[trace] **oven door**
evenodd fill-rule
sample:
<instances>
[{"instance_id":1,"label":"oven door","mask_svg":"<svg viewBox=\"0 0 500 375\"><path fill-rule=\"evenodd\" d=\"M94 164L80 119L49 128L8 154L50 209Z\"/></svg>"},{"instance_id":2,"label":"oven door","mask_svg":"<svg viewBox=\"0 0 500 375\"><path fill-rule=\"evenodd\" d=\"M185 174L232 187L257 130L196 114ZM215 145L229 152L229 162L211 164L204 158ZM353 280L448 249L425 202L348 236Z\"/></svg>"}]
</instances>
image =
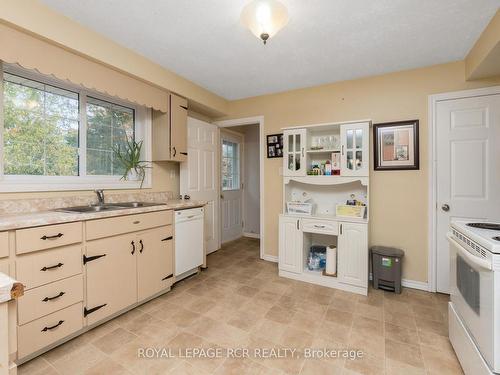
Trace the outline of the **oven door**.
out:
<instances>
[{"instance_id":1,"label":"oven door","mask_svg":"<svg viewBox=\"0 0 500 375\"><path fill-rule=\"evenodd\" d=\"M452 237L448 234L448 239L450 243L450 299L455 309L472 337L485 360L496 373L500 370L500 365L494 358L494 303L493 299L494 283L494 275L490 259L485 259L471 253Z\"/></svg>"}]
</instances>

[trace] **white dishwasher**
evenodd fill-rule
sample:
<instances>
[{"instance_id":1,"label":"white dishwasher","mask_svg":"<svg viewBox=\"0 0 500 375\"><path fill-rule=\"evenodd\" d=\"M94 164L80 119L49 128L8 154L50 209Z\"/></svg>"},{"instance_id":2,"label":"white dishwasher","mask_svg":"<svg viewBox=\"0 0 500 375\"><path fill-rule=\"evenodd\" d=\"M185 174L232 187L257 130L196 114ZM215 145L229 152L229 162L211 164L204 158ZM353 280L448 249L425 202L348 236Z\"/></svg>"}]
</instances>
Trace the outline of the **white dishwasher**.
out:
<instances>
[{"instance_id":1,"label":"white dishwasher","mask_svg":"<svg viewBox=\"0 0 500 375\"><path fill-rule=\"evenodd\" d=\"M204 251L204 207L186 209L175 211L175 270L176 282L197 272L199 266L203 265Z\"/></svg>"}]
</instances>

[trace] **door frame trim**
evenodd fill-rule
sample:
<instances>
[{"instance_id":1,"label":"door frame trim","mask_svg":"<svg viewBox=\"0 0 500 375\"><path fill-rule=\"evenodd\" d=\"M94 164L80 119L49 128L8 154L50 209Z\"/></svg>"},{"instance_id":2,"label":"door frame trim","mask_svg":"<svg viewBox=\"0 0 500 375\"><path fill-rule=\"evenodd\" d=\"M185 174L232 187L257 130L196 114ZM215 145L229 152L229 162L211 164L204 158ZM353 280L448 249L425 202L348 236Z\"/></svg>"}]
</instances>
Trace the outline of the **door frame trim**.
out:
<instances>
[{"instance_id":1,"label":"door frame trim","mask_svg":"<svg viewBox=\"0 0 500 375\"><path fill-rule=\"evenodd\" d=\"M428 191L429 196L428 201L429 218L428 229L428 290L431 292L437 292L437 202L437 161L436 112L437 104L443 101L500 94L500 86L492 86L483 88L441 93L428 96L428 122L429 126L428 139L428 143L429 147L428 156L429 180Z\"/></svg>"},{"instance_id":2,"label":"door frame trim","mask_svg":"<svg viewBox=\"0 0 500 375\"><path fill-rule=\"evenodd\" d=\"M264 158L265 150L264 119L264 115L257 116L219 121L213 122L220 128L231 127L245 125L259 125L259 134L260 150L259 163L260 185L260 224L260 259L278 261L273 259L267 259L264 246L265 233L264 228L265 227L264 222L265 217L263 207L264 209ZM220 208L220 194L217 201ZM219 217L219 222L222 220Z\"/></svg>"}]
</instances>

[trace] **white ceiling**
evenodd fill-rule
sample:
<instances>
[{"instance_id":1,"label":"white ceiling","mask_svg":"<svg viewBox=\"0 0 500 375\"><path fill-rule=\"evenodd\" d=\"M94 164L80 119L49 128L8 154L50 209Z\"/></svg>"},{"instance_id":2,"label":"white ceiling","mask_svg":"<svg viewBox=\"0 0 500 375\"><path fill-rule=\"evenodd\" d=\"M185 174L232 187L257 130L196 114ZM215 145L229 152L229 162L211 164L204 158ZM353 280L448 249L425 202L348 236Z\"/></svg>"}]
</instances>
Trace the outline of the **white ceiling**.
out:
<instances>
[{"instance_id":1,"label":"white ceiling","mask_svg":"<svg viewBox=\"0 0 500 375\"><path fill-rule=\"evenodd\" d=\"M239 23L239 13L248 0L64 0L40 0L45 4L86 26L141 54L184 77L227 99L236 99L420 67L463 59L500 6L500 0L283 0L289 11L290 22L265 46Z\"/></svg>"}]
</instances>

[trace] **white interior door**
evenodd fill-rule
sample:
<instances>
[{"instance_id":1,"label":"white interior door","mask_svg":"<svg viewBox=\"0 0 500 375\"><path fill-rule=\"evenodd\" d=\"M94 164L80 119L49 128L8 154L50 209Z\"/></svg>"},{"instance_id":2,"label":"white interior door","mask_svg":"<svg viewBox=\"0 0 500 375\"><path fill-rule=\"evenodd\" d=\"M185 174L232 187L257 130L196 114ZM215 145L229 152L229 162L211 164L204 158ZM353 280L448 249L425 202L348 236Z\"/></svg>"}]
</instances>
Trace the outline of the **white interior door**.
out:
<instances>
[{"instance_id":1,"label":"white interior door","mask_svg":"<svg viewBox=\"0 0 500 375\"><path fill-rule=\"evenodd\" d=\"M205 208L205 237L207 254L220 249L218 195L219 195L218 158L219 153L218 138L218 126L194 118L188 117L187 125L188 143L188 156L186 162L181 163L180 168L180 190L181 194L188 194L193 200L203 200L208 202Z\"/></svg>"},{"instance_id":2,"label":"white interior door","mask_svg":"<svg viewBox=\"0 0 500 375\"><path fill-rule=\"evenodd\" d=\"M221 131L221 206L222 229L221 227L222 243L234 240L241 237L243 233L242 211L243 207L242 195L242 164L243 149L244 140L243 135L238 135L233 132Z\"/></svg>"},{"instance_id":3,"label":"white interior door","mask_svg":"<svg viewBox=\"0 0 500 375\"><path fill-rule=\"evenodd\" d=\"M492 220L500 220L500 95L490 95L439 101L436 108L437 186L437 261L436 268L437 292L449 293L449 276L450 264L448 243L445 236L451 219Z\"/></svg>"}]
</instances>

